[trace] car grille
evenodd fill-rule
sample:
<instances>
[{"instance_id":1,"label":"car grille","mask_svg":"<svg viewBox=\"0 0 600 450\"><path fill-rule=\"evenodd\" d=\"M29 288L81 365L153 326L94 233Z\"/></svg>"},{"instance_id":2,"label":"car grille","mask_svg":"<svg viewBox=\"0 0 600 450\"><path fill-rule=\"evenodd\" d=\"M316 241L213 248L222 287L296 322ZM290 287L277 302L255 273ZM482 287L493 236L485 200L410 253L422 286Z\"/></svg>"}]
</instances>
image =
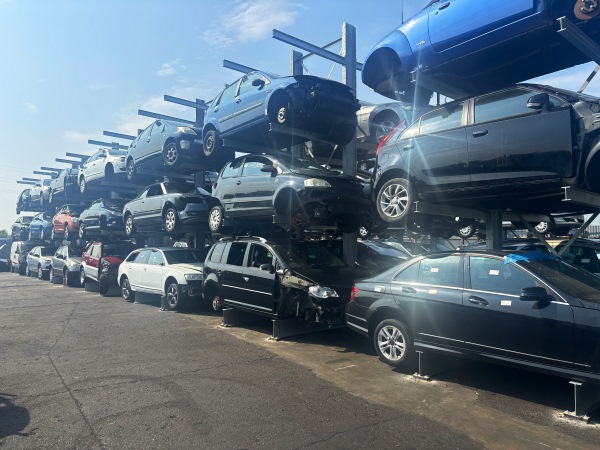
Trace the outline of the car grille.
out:
<instances>
[{"instance_id":1,"label":"car grille","mask_svg":"<svg viewBox=\"0 0 600 450\"><path fill-rule=\"evenodd\" d=\"M191 281L188 281L188 294L191 296L200 296L202 293L202 281L200 280L195 280Z\"/></svg>"}]
</instances>

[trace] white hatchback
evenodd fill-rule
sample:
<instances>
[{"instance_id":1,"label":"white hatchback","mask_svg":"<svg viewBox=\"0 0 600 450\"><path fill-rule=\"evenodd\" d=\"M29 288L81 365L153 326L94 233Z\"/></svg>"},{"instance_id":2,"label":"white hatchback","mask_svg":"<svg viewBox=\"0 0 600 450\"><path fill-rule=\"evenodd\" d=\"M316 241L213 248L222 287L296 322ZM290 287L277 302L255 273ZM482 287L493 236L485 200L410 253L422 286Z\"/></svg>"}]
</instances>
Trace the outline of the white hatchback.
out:
<instances>
[{"instance_id":1,"label":"white hatchback","mask_svg":"<svg viewBox=\"0 0 600 450\"><path fill-rule=\"evenodd\" d=\"M166 247L164 248L144 248L136 250L129 254L119 267L118 278L123 297L127 300L134 300L136 292L161 295L166 297L168 308L172 310L179 308L192 298L202 297L203 269L207 249L180 248Z\"/></svg>"}]
</instances>

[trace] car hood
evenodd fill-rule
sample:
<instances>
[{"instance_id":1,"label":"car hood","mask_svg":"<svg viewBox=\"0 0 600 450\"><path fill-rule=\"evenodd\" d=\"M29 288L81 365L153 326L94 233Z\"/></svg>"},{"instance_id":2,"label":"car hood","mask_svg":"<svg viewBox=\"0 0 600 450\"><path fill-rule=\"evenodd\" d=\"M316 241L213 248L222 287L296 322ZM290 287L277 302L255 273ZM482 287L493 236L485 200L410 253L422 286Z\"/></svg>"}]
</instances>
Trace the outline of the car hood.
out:
<instances>
[{"instance_id":1,"label":"car hood","mask_svg":"<svg viewBox=\"0 0 600 450\"><path fill-rule=\"evenodd\" d=\"M283 286L299 288L307 291L310 286L318 285L335 289L338 294L342 297L346 291L350 291L354 281L354 273L352 269L345 267L334 271L330 270L315 270L305 271L301 274L291 270L285 271L281 281Z\"/></svg>"},{"instance_id":2,"label":"car hood","mask_svg":"<svg viewBox=\"0 0 600 450\"><path fill-rule=\"evenodd\" d=\"M362 183L361 179L357 177L347 175L339 174L332 172L324 172L319 170L313 169L290 169L290 172L294 174L305 176L308 178L317 178L335 182L345 181L348 182Z\"/></svg>"},{"instance_id":3,"label":"car hood","mask_svg":"<svg viewBox=\"0 0 600 450\"><path fill-rule=\"evenodd\" d=\"M106 261L112 265L118 265L122 263L123 261L120 257L116 256L107 256L102 258L105 262Z\"/></svg>"},{"instance_id":4,"label":"car hood","mask_svg":"<svg viewBox=\"0 0 600 450\"><path fill-rule=\"evenodd\" d=\"M189 273L190 272L200 272L200 274L203 270L204 263L197 263L193 264L189 263L183 264L185 263L182 263L178 264L173 264L169 265L169 267L181 272Z\"/></svg>"},{"instance_id":5,"label":"car hood","mask_svg":"<svg viewBox=\"0 0 600 450\"><path fill-rule=\"evenodd\" d=\"M330 80L315 76L307 75L297 75L289 77L301 83L311 83L315 84L318 83L323 85L327 85L334 86L338 89L342 89L347 91L351 93L352 89L348 86L336 81ZM358 101L357 104L358 107Z\"/></svg>"}]
</instances>

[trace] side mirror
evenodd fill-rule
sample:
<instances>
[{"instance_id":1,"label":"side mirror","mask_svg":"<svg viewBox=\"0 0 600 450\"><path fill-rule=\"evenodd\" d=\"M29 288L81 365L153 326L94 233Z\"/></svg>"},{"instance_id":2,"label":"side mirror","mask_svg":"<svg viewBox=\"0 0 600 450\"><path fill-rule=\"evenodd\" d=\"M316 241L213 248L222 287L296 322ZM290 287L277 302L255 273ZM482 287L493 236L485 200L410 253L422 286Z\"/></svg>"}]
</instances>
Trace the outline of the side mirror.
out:
<instances>
[{"instance_id":1,"label":"side mirror","mask_svg":"<svg viewBox=\"0 0 600 450\"><path fill-rule=\"evenodd\" d=\"M535 302L549 302L551 298L548 294L545 288L538 286L533 286L531 287L527 287L522 289L519 299L522 301Z\"/></svg>"},{"instance_id":2,"label":"side mirror","mask_svg":"<svg viewBox=\"0 0 600 450\"><path fill-rule=\"evenodd\" d=\"M274 273L275 270L271 264L265 263L266 264L261 264L259 268L261 269L259 270L267 271L271 273Z\"/></svg>"},{"instance_id":3,"label":"side mirror","mask_svg":"<svg viewBox=\"0 0 600 450\"><path fill-rule=\"evenodd\" d=\"M265 85L265 84L264 80L260 79L254 79L252 82L252 86L258 87L259 89L259 90L263 88Z\"/></svg>"},{"instance_id":4,"label":"side mirror","mask_svg":"<svg viewBox=\"0 0 600 450\"><path fill-rule=\"evenodd\" d=\"M268 172L272 174L276 174L277 173L277 169L272 165L266 165L266 164L262 166L260 170L262 172Z\"/></svg>"},{"instance_id":5,"label":"side mirror","mask_svg":"<svg viewBox=\"0 0 600 450\"><path fill-rule=\"evenodd\" d=\"M534 95L528 99L527 106L528 108L536 110L549 109L550 107L550 99L548 93L541 93Z\"/></svg>"}]
</instances>

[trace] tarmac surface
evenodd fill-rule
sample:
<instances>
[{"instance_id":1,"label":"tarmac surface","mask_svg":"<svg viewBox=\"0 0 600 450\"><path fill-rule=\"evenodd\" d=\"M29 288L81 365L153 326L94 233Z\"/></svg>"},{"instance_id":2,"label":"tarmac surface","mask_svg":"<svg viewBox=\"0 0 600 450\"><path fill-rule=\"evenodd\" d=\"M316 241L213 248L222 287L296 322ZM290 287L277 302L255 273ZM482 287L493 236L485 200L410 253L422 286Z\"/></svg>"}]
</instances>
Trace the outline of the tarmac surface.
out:
<instances>
[{"instance_id":1,"label":"tarmac surface","mask_svg":"<svg viewBox=\"0 0 600 450\"><path fill-rule=\"evenodd\" d=\"M223 329L220 316L200 307L184 313L160 312L158 297L142 297L139 304L129 303L118 297L107 297L8 273L0 273L0 446L7 448L260 448L288 449L303 448L559 448L563 449L598 448L600 441L600 410L591 414L591 425L562 419L562 411L572 408L572 387L567 380L486 364L464 363L428 381L414 379L410 370L398 372L378 361L370 341L344 328L275 341L270 339L270 323L266 321Z\"/></svg>"}]
</instances>

